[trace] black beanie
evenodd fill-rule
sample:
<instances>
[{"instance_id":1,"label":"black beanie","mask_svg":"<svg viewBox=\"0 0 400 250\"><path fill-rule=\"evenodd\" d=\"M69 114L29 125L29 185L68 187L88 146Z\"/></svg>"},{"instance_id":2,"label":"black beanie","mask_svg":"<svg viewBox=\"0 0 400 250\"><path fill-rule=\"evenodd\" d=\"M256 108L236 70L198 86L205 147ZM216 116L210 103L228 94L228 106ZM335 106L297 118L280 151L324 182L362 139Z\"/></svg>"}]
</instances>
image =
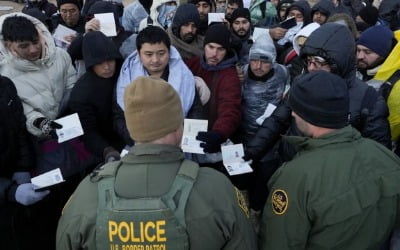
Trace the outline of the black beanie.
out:
<instances>
[{"instance_id":1,"label":"black beanie","mask_svg":"<svg viewBox=\"0 0 400 250\"><path fill-rule=\"evenodd\" d=\"M290 91L288 101L291 108L296 114L306 121L314 125L319 127L337 129L345 127L348 123L349 105L349 99L348 88L345 80L334 74L324 71L318 71L299 76L299 77L294 80L293 85Z\"/></svg>"},{"instance_id":2,"label":"black beanie","mask_svg":"<svg viewBox=\"0 0 400 250\"><path fill-rule=\"evenodd\" d=\"M196 28L199 28L200 22L200 16L196 6L193 4L188 3L190 4L183 4L178 7L175 13L172 23L171 27L174 34L179 37L179 31L181 26L185 24L190 22L194 22L196 26Z\"/></svg>"},{"instance_id":3,"label":"black beanie","mask_svg":"<svg viewBox=\"0 0 400 250\"><path fill-rule=\"evenodd\" d=\"M68 4L68 3L76 5L79 8L77 9L81 9L80 2L77 0L57 0L57 6L60 10L60 7L64 4Z\"/></svg>"},{"instance_id":4,"label":"black beanie","mask_svg":"<svg viewBox=\"0 0 400 250\"><path fill-rule=\"evenodd\" d=\"M230 50L231 46L231 34L227 27L224 24L218 23L210 25L205 33L204 42L204 46L209 43L216 43L220 45L227 50Z\"/></svg>"},{"instance_id":5,"label":"black beanie","mask_svg":"<svg viewBox=\"0 0 400 250\"><path fill-rule=\"evenodd\" d=\"M235 10L234 10L229 19L230 23L233 23L237 18L241 17L246 19L250 22L251 22L250 13L248 8L239 8Z\"/></svg>"},{"instance_id":6,"label":"black beanie","mask_svg":"<svg viewBox=\"0 0 400 250\"><path fill-rule=\"evenodd\" d=\"M200 2L205 2L209 4L210 6L214 6L212 4L212 0L191 0L187 2L197 5L196 4Z\"/></svg>"},{"instance_id":7,"label":"black beanie","mask_svg":"<svg viewBox=\"0 0 400 250\"><path fill-rule=\"evenodd\" d=\"M378 9L373 6L366 6L360 10L359 14L358 14L364 22L372 26L376 24L378 20L379 14Z\"/></svg>"}]
</instances>

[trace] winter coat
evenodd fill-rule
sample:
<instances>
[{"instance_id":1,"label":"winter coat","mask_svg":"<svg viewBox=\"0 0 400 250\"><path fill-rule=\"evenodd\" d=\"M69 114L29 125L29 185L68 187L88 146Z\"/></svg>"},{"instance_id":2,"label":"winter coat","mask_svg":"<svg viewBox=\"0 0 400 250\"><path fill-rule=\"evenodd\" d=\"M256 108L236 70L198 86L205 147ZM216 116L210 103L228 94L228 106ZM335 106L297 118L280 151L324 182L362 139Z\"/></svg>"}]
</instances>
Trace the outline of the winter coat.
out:
<instances>
[{"instance_id":1,"label":"winter coat","mask_svg":"<svg viewBox=\"0 0 400 250\"><path fill-rule=\"evenodd\" d=\"M251 5L249 9L251 18L251 21L253 25L257 23L266 17L274 17L277 15L277 11L275 7L270 1L264 0L255 0ZM265 13L263 14L260 6L262 5L265 5Z\"/></svg>"},{"instance_id":2,"label":"winter coat","mask_svg":"<svg viewBox=\"0 0 400 250\"><path fill-rule=\"evenodd\" d=\"M122 26L123 26L125 30L137 33L139 29L139 25L141 21L142 20L148 17L148 14L144 8L140 3L139 1L134 1L134 2L130 4L126 7L124 8L124 12L122 18Z\"/></svg>"},{"instance_id":3,"label":"winter coat","mask_svg":"<svg viewBox=\"0 0 400 250\"><path fill-rule=\"evenodd\" d=\"M85 35L83 43L83 52L85 64L87 68L87 72L79 78L72 91L69 103L70 110L78 113L84 132L82 139L87 149L102 160L104 149L111 146L115 148L121 147L121 142L118 137L113 131L112 108L112 100L119 71L118 65L121 65L121 56L113 43L99 31L94 31ZM96 64L112 59L116 60L116 67L114 75L110 78L103 78L94 73L92 67Z\"/></svg>"},{"instance_id":4,"label":"winter coat","mask_svg":"<svg viewBox=\"0 0 400 250\"><path fill-rule=\"evenodd\" d=\"M348 126L317 138L297 137L286 137L284 138L298 148L298 152L293 160L284 164L272 177L268 184L271 193L264 207L260 233L261 239L260 249L277 249L281 250L298 249L314 250L319 249L339 249L343 250L358 249L380 249L384 243L390 236L398 217L398 208L400 188L400 159L386 148L379 144L363 137L353 128Z\"/></svg>"},{"instance_id":5,"label":"winter coat","mask_svg":"<svg viewBox=\"0 0 400 250\"><path fill-rule=\"evenodd\" d=\"M380 3L378 11L379 11L379 16L386 22L387 22L392 30L396 30L399 29L400 25L400 13L399 15L400 7L400 0L385 0Z\"/></svg>"},{"instance_id":6,"label":"winter coat","mask_svg":"<svg viewBox=\"0 0 400 250\"><path fill-rule=\"evenodd\" d=\"M242 119L240 129L240 133L242 141L245 145L251 139L258 130L259 126L256 120L263 115L268 105L272 104L276 106L279 105L282 99L285 88L289 83L290 79L288 70L282 65L274 63L271 71L272 75L265 81L252 80L249 76L250 66L247 65L244 69L246 73L244 82L242 85Z\"/></svg>"},{"instance_id":7,"label":"winter coat","mask_svg":"<svg viewBox=\"0 0 400 250\"><path fill-rule=\"evenodd\" d=\"M355 75L355 44L351 34L347 27L339 24L331 23L327 23L322 26L311 34L307 40L304 47L301 52L301 56L310 55L315 55L325 57L333 66L333 72L346 79L349 88L350 104L349 110L350 116L349 124L358 129L363 136L374 140L390 148L391 144L390 128L387 120L388 114L388 109L384 100L381 96L375 95L368 97L373 105L368 108L363 106L363 102L368 103L363 99L369 86L365 83L357 79ZM291 110L284 102L269 118L265 120L261 127L246 148L247 155L256 159L261 157L273 147L282 134L286 132L291 122ZM374 89L368 91L373 95Z\"/></svg>"},{"instance_id":8,"label":"winter coat","mask_svg":"<svg viewBox=\"0 0 400 250\"><path fill-rule=\"evenodd\" d=\"M215 66L211 66L205 63L204 56L200 57L195 57L188 61L187 65L195 76L201 77L206 83L210 90L211 94L208 109L208 130L218 131L225 139L229 138L236 130L240 124L241 116L241 112L240 108L241 102L241 93L240 84L235 67L234 66L237 60L236 55L232 52L227 55L225 59Z\"/></svg>"},{"instance_id":9,"label":"winter coat","mask_svg":"<svg viewBox=\"0 0 400 250\"><path fill-rule=\"evenodd\" d=\"M180 97L185 117L193 104L195 93L195 81L193 75L183 61L178 52L172 45L169 50L170 56L168 65L169 69L168 83L176 90ZM117 102L123 111L124 109L123 95L126 87L139 76L148 76L148 73L141 62L137 51L136 51L126 58L122 66L118 80L116 90Z\"/></svg>"},{"instance_id":10,"label":"winter coat","mask_svg":"<svg viewBox=\"0 0 400 250\"><path fill-rule=\"evenodd\" d=\"M163 25L158 22L159 12L159 8L160 8L162 4L167 3L173 1L177 3L177 5L179 4L179 0L153 0L152 6L151 7L149 16L141 20L139 26L139 31L143 29L149 25L149 22L151 22L151 25L157 26L162 28L165 29L165 27L163 27Z\"/></svg>"},{"instance_id":11,"label":"winter coat","mask_svg":"<svg viewBox=\"0 0 400 250\"><path fill-rule=\"evenodd\" d=\"M37 118L44 117L51 119L55 119L65 110L71 89L76 81L76 73L72 65L69 55L63 50L55 46L53 38L43 23L32 17L18 12L17 15L24 16L33 22L39 31L39 35L44 42L43 48L45 48L42 57L34 62L19 58L12 54L4 45L4 40L0 39L0 51L4 56L0 69L0 73L9 78L13 81L18 91L18 94L23 104L25 115L27 119L26 125L29 132L34 135L39 137L43 136L42 131L35 127L33 123ZM0 16L0 27L8 16L15 15L15 13Z\"/></svg>"},{"instance_id":12,"label":"winter coat","mask_svg":"<svg viewBox=\"0 0 400 250\"><path fill-rule=\"evenodd\" d=\"M17 91L12 81L5 77L0 76L0 117L3 117L0 120L0 207L7 199L6 192L12 183L11 178L14 172L21 172L30 171L33 167L34 161L33 152L30 143L29 135L26 129L25 120L22 104L17 95Z\"/></svg>"},{"instance_id":13,"label":"winter coat","mask_svg":"<svg viewBox=\"0 0 400 250\"><path fill-rule=\"evenodd\" d=\"M335 6L332 1L328 0L321 0L318 2L312 7L311 12L311 19L312 19L315 12L319 11L325 14L327 14L327 18L335 13Z\"/></svg>"}]
</instances>

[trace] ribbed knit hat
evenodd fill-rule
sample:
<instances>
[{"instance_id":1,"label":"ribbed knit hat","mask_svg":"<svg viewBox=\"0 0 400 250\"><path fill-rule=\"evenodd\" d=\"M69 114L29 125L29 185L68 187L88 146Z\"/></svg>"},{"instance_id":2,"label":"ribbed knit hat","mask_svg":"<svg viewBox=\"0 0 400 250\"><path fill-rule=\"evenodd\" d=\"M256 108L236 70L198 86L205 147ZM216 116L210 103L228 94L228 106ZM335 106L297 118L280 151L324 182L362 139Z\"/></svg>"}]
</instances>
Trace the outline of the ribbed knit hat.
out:
<instances>
[{"instance_id":1,"label":"ribbed knit hat","mask_svg":"<svg viewBox=\"0 0 400 250\"><path fill-rule=\"evenodd\" d=\"M172 86L165 81L159 78L149 76L151 77L138 77L125 89L124 96L125 115L126 123L131 138L138 142L149 142L163 137L179 128L183 123L183 113L180 98Z\"/></svg>"},{"instance_id":2,"label":"ribbed knit hat","mask_svg":"<svg viewBox=\"0 0 400 250\"><path fill-rule=\"evenodd\" d=\"M363 45L377 54L385 58L388 56L392 49L393 37L394 37L393 33L389 28L384 25L377 25L369 28L362 32L361 35L356 43L358 45Z\"/></svg>"},{"instance_id":3,"label":"ribbed knit hat","mask_svg":"<svg viewBox=\"0 0 400 250\"><path fill-rule=\"evenodd\" d=\"M228 50L231 48L231 34L227 27L223 24L217 23L210 26L209 26L205 34L204 41L204 46L209 43L216 43Z\"/></svg>"},{"instance_id":4,"label":"ribbed knit hat","mask_svg":"<svg viewBox=\"0 0 400 250\"><path fill-rule=\"evenodd\" d=\"M345 80L334 74L324 71L318 71L299 76L299 77L294 80L292 87L290 90L288 102L292 110L304 120L316 126L327 128L337 129L345 127L348 123L349 103L349 99L348 88Z\"/></svg>"},{"instance_id":5,"label":"ribbed knit hat","mask_svg":"<svg viewBox=\"0 0 400 250\"><path fill-rule=\"evenodd\" d=\"M239 8L235 10L234 10L230 18L229 19L230 23L233 23L237 18L241 17L247 19L251 23L250 12L248 8Z\"/></svg>"}]
</instances>

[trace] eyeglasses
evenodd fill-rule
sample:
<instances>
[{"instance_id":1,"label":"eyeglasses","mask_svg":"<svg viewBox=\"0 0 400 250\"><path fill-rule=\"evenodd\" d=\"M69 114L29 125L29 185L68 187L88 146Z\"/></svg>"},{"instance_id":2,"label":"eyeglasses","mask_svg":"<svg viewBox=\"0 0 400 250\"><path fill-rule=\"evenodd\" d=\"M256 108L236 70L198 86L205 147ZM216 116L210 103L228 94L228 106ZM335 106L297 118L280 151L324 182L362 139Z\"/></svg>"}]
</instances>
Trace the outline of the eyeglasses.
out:
<instances>
[{"instance_id":1,"label":"eyeglasses","mask_svg":"<svg viewBox=\"0 0 400 250\"><path fill-rule=\"evenodd\" d=\"M315 65L313 66L317 68L322 68L324 66L329 64L324 58L317 56L307 56L306 60L307 66L310 66L311 64Z\"/></svg>"}]
</instances>

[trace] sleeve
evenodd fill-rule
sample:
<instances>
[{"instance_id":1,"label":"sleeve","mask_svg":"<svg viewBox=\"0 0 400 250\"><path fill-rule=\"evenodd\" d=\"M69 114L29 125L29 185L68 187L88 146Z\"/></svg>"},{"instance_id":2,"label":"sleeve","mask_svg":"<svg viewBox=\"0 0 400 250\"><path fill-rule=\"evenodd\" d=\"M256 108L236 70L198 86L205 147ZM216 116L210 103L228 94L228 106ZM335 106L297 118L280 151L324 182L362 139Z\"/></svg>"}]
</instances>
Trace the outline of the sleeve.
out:
<instances>
[{"instance_id":1,"label":"sleeve","mask_svg":"<svg viewBox=\"0 0 400 250\"><path fill-rule=\"evenodd\" d=\"M281 250L298 249L306 249L307 240L311 227L311 225L308 219L306 198L307 194L304 187L304 181L301 175L295 171L285 171L281 169L286 166L282 166L273 176L269 184L270 193L267 202L264 207L260 230L260 249L277 249Z\"/></svg>"},{"instance_id":2,"label":"sleeve","mask_svg":"<svg viewBox=\"0 0 400 250\"><path fill-rule=\"evenodd\" d=\"M391 136L390 127L388 119L389 113L386 103L381 95L379 95L376 101L375 105L373 105L372 110L368 114L366 124L362 130L361 133L363 136L374 140L382 144L391 150Z\"/></svg>"},{"instance_id":3,"label":"sleeve","mask_svg":"<svg viewBox=\"0 0 400 250\"><path fill-rule=\"evenodd\" d=\"M113 117L113 128L116 133L123 139L125 144L130 146L134 146L134 142L131 138L127 129L126 124L124 113L123 111L117 102L116 95L115 93L113 96L113 101L112 105L113 105L112 109Z\"/></svg>"},{"instance_id":4,"label":"sleeve","mask_svg":"<svg viewBox=\"0 0 400 250\"><path fill-rule=\"evenodd\" d=\"M0 177L0 207L2 207L7 201L8 191L11 185L12 185L12 181L11 180L6 178Z\"/></svg>"},{"instance_id":5,"label":"sleeve","mask_svg":"<svg viewBox=\"0 0 400 250\"><path fill-rule=\"evenodd\" d=\"M219 73L217 91L215 98L216 98L216 104L217 110L216 119L211 129L223 134L224 138L228 138L235 132L239 125L241 120L241 88L239 80L235 69L231 69L231 70ZM210 105L213 106L211 98Z\"/></svg>"}]
</instances>

